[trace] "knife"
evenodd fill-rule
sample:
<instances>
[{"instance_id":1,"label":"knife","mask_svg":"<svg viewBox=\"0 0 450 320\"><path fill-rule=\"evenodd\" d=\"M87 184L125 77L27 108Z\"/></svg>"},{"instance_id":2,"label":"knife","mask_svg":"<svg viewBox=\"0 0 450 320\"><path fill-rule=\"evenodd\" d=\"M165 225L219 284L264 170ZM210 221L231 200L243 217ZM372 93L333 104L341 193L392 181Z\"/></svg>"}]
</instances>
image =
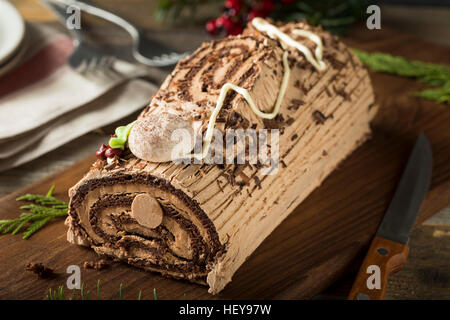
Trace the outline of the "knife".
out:
<instances>
[{"instance_id":1,"label":"knife","mask_svg":"<svg viewBox=\"0 0 450 320\"><path fill-rule=\"evenodd\" d=\"M408 243L409 239L409 234L413 226L430 184L432 172L432 151L428 140L422 132L418 138L412 151L393 198L379 227L361 267L348 297L349 300L380 300L384 298L387 286L387 280L389 275L402 269L406 261L409 251Z\"/></svg>"}]
</instances>

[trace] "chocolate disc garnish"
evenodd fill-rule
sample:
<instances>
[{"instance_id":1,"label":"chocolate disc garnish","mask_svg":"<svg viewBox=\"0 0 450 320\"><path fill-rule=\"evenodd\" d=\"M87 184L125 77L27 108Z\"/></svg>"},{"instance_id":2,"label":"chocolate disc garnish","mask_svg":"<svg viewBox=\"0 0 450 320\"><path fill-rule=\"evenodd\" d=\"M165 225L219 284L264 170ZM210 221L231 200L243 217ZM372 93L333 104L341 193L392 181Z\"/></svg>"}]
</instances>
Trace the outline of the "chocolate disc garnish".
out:
<instances>
[{"instance_id":1,"label":"chocolate disc garnish","mask_svg":"<svg viewBox=\"0 0 450 320\"><path fill-rule=\"evenodd\" d=\"M134 199L131 206L132 216L136 219L139 224L143 226L148 228L153 229L157 227L161 224L163 216L163 212L157 200L151 196L147 194L138 194Z\"/></svg>"}]
</instances>

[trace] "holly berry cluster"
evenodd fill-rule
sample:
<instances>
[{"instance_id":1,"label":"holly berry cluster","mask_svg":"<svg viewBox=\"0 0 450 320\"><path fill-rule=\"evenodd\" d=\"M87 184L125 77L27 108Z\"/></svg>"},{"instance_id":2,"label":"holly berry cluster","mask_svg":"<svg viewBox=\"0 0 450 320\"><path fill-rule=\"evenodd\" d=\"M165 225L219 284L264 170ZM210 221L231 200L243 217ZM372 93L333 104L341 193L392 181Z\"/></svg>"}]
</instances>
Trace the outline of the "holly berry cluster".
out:
<instances>
[{"instance_id":1,"label":"holly berry cluster","mask_svg":"<svg viewBox=\"0 0 450 320\"><path fill-rule=\"evenodd\" d=\"M222 15L215 19L211 20L206 23L206 30L212 35L216 35L223 31L227 35L236 35L242 32L246 24L256 17L266 18L279 8L294 3L296 0L225 0Z\"/></svg>"},{"instance_id":2,"label":"holly berry cluster","mask_svg":"<svg viewBox=\"0 0 450 320\"><path fill-rule=\"evenodd\" d=\"M112 158L121 156L123 152L123 150L119 148L113 148L108 145L102 144L96 152L96 155L98 159L102 160L106 160L106 158Z\"/></svg>"}]
</instances>

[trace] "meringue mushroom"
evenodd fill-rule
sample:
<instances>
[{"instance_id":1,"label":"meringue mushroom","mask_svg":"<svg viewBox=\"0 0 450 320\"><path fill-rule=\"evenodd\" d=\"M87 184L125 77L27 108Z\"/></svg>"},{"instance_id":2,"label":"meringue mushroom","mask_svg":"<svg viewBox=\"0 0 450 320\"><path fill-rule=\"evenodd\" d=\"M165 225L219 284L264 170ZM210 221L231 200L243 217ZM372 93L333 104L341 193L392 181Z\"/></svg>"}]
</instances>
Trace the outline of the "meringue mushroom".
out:
<instances>
[{"instance_id":1,"label":"meringue mushroom","mask_svg":"<svg viewBox=\"0 0 450 320\"><path fill-rule=\"evenodd\" d=\"M186 120L180 115L169 113L152 113L136 121L131 130L128 139L128 144L131 151L135 156L143 160L154 162L165 162L175 160L180 158L184 155L188 155L192 150L194 146L194 131L192 121Z\"/></svg>"}]
</instances>

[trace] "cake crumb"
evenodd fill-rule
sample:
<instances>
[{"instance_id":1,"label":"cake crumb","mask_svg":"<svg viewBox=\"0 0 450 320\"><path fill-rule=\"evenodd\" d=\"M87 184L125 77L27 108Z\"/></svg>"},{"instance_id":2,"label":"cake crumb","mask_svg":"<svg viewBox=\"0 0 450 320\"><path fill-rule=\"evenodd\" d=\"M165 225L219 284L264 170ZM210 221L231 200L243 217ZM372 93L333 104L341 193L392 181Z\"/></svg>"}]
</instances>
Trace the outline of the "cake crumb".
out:
<instances>
[{"instance_id":1,"label":"cake crumb","mask_svg":"<svg viewBox=\"0 0 450 320\"><path fill-rule=\"evenodd\" d=\"M83 265L85 269L89 269L102 270L108 267L108 263L103 259L102 259L98 261L88 261L84 262L84 265Z\"/></svg>"},{"instance_id":2,"label":"cake crumb","mask_svg":"<svg viewBox=\"0 0 450 320\"><path fill-rule=\"evenodd\" d=\"M29 271L35 273L38 277L42 279L46 279L51 278L55 276L54 270L45 266L41 263L37 263L31 262L26 265L25 271Z\"/></svg>"}]
</instances>

